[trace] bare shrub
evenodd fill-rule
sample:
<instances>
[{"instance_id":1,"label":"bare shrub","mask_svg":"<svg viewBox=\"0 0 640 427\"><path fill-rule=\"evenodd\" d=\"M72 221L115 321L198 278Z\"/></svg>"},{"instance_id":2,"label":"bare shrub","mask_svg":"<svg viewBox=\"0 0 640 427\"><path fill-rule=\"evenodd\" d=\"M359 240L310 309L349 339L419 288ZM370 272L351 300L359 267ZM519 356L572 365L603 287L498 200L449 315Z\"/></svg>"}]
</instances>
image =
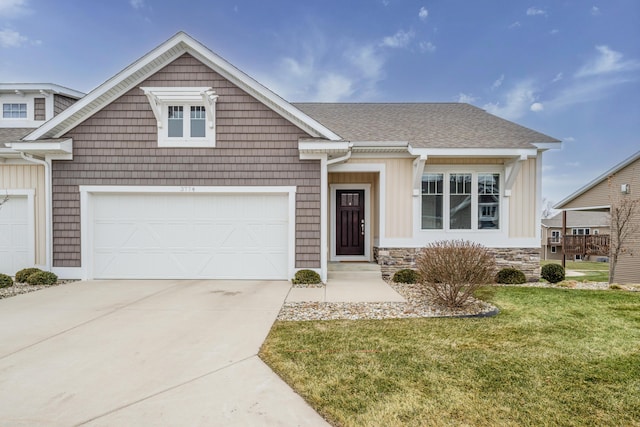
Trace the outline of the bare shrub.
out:
<instances>
[{"instance_id":1,"label":"bare shrub","mask_svg":"<svg viewBox=\"0 0 640 427\"><path fill-rule=\"evenodd\" d=\"M437 304L452 308L458 308L465 307L473 301L473 294L481 286L492 282L495 276L495 257L483 246L472 242L460 240L440 241L427 245L416 260L416 264L424 289Z\"/></svg>"}]
</instances>

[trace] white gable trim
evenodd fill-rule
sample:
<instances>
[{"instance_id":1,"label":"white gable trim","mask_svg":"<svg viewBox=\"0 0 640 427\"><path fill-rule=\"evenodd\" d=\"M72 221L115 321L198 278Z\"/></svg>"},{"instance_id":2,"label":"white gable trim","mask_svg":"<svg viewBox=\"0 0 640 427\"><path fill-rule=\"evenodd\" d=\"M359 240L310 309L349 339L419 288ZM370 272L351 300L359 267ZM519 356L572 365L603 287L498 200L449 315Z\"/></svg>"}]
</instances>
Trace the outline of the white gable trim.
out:
<instances>
[{"instance_id":1,"label":"white gable trim","mask_svg":"<svg viewBox=\"0 0 640 427\"><path fill-rule=\"evenodd\" d=\"M319 137L331 140L341 140L339 136L256 81L185 33L180 32L141 58L101 85L57 116L26 136L24 140L31 141L43 138L57 138L64 134L117 98L131 89L163 67L185 53L190 54L254 97L289 121L314 137Z\"/></svg>"}]
</instances>

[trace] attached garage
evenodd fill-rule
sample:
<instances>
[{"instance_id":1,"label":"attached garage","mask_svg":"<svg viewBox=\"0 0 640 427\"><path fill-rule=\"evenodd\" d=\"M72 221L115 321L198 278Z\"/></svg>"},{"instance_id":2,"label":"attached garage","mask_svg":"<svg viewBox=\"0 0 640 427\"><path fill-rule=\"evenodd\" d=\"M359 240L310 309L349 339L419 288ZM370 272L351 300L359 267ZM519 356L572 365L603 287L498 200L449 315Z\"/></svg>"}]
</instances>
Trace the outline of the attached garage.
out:
<instances>
[{"instance_id":1,"label":"attached garage","mask_svg":"<svg viewBox=\"0 0 640 427\"><path fill-rule=\"evenodd\" d=\"M294 238L295 189L287 187L227 188L180 187L144 189L133 187L81 187L83 213L83 256L87 278L104 279L234 279L288 280L293 270Z\"/></svg>"},{"instance_id":2,"label":"attached garage","mask_svg":"<svg viewBox=\"0 0 640 427\"><path fill-rule=\"evenodd\" d=\"M0 192L0 200L4 200L8 196L7 200L0 208L0 273L12 275L19 270L28 267L32 267L34 263L33 247L34 233L33 227L34 221L33 196L34 192L29 190L7 191Z\"/></svg>"}]
</instances>

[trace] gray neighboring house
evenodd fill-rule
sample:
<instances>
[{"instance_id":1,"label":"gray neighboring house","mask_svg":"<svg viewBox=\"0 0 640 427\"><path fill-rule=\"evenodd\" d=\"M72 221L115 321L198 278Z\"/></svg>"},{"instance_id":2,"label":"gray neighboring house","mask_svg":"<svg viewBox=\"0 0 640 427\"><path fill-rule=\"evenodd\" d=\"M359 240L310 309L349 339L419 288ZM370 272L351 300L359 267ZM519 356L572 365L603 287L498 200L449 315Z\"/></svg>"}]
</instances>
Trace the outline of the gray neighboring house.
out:
<instances>
[{"instance_id":1,"label":"gray neighboring house","mask_svg":"<svg viewBox=\"0 0 640 427\"><path fill-rule=\"evenodd\" d=\"M519 266L532 281L539 276L542 152L561 147L559 140L497 117L471 105L451 103L347 104L289 103L181 31L24 137L4 143L6 156L32 156L40 161L50 193L46 229L35 232L45 251L34 262L68 278L198 278L287 280L299 269L314 269L326 280L328 261L379 262L386 278L399 268L413 265L416 253L430 241L463 238L488 246L498 256L499 264Z\"/></svg>"},{"instance_id":2,"label":"gray neighboring house","mask_svg":"<svg viewBox=\"0 0 640 427\"><path fill-rule=\"evenodd\" d=\"M566 235L575 236L610 235L610 215L606 212L571 211L567 213L565 228L566 227ZM554 216L546 219L542 219L542 224L541 259L546 260L562 260L562 254L564 238L563 237L563 224L562 213L559 213ZM572 254L567 256L567 260L578 260L601 261L609 260L607 255L592 255L586 254Z\"/></svg>"}]
</instances>

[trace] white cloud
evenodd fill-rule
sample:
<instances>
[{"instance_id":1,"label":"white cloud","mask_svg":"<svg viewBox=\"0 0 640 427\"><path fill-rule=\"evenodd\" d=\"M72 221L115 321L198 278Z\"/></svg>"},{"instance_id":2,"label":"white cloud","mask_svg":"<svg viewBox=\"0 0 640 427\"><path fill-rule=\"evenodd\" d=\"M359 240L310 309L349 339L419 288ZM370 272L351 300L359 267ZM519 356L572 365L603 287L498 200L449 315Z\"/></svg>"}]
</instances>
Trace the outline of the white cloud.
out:
<instances>
[{"instance_id":1,"label":"white cloud","mask_svg":"<svg viewBox=\"0 0 640 427\"><path fill-rule=\"evenodd\" d=\"M571 136L567 136L569 137L565 137L564 140L566 142L575 142L575 138Z\"/></svg>"},{"instance_id":2,"label":"white cloud","mask_svg":"<svg viewBox=\"0 0 640 427\"><path fill-rule=\"evenodd\" d=\"M505 77L503 73L499 78L494 81L491 87L491 90L494 90L499 88L503 83Z\"/></svg>"},{"instance_id":3,"label":"white cloud","mask_svg":"<svg viewBox=\"0 0 640 427\"><path fill-rule=\"evenodd\" d=\"M353 93L353 84L350 79L342 75L331 73L321 78L317 86L317 94L315 99L320 102L336 102L350 97Z\"/></svg>"},{"instance_id":4,"label":"white cloud","mask_svg":"<svg viewBox=\"0 0 640 427\"><path fill-rule=\"evenodd\" d=\"M382 46L394 48L406 47L410 42L414 38L415 34L412 30L409 31L399 30L392 36L385 37L382 42Z\"/></svg>"},{"instance_id":5,"label":"white cloud","mask_svg":"<svg viewBox=\"0 0 640 427\"><path fill-rule=\"evenodd\" d=\"M143 0L130 0L130 5L135 9L140 9L144 7L145 5L145 1Z\"/></svg>"},{"instance_id":6,"label":"white cloud","mask_svg":"<svg viewBox=\"0 0 640 427\"><path fill-rule=\"evenodd\" d=\"M521 23L518 21L516 21L514 22L507 27L510 29L512 29L521 27Z\"/></svg>"},{"instance_id":7,"label":"white cloud","mask_svg":"<svg viewBox=\"0 0 640 427\"><path fill-rule=\"evenodd\" d=\"M613 50L605 45L599 45L594 48L598 51L597 56L577 71L574 77L581 77L594 76L618 72L633 70L640 68L640 62L635 60L623 61L623 54Z\"/></svg>"},{"instance_id":8,"label":"white cloud","mask_svg":"<svg viewBox=\"0 0 640 427\"><path fill-rule=\"evenodd\" d=\"M599 7L595 6L594 5L591 9L591 15L596 16L600 15L601 13Z\"/></svg>"},{"instance_id":9,"label":"white cloud","mask_svg":"<svg viewBox=\"0 0 640 427\"><path fill-rule=\"evenodd\" d=\"M467 103L471 104L475 102L478 98L473 96L474 95L470 94L459 93L456 98L455 98L457 102L462 103Z\"/></svg>"},{"instance_id":10,"label":"white cloud","mask_svg":"<svg viewBox=\"0 0 640 427\"><path fill-rule=\"evenodd\" d=\"M419 45L421 51L426 52L432 53L436 51L436 46L431 42L421 41Z\"/></svg>"},{"instance_id":11,"label":"white cloud","mask_svg":"<svg viewBox=\"0 0 640 427\"><path fill-rule=\"evenodd\" d=\"M531 16L543 15L546 16L547 14L547 12L545 10L534 7L527 8L526 15Z\"/></svg>"},{"instance_id":12,"label":"white cloud","mask_svg":"<svg viewBox=\"0 0 640 427\"><path fill-rule=\"evenodd\" d=\"M561 72L559 72L554 78L552 81L552 83L558 82L559 81L563 79L563 73Z\"/></svg>"},{"instance_id":13,"label":"white cloud","mask_svg":"<svg viewBox=\"0 0 640 427\"><path fill-rule=\"evenodd\" d=\"M23 45L28 41L27 37L22 35L18 32L10 29L6 29L4 30L0 30L0 47L8 48L11 47L19 47Z\"/></svg>"},{"instance_id":14,"label":"white cloud","mask_svg":"<svg viewBox=\"0 0 640 427\"><path fill-rule=\"evenodd\" d=\"M623 84L633 81L629 78L619 77L605 77L607 78L584 79L579 79L566 87L561 91L552 99L545 101L546 110L550 110L567 107L572 105L595 101L603 98L611 94L614 87Z\"/></svg>"},{"instance_id":15,"label":"white cloud","mask_svg":"<svg viewBox=\"0 0 640 427\"><path fill-rule=\"evenodd\" d=\"M549 34L554 35L558 34L561 31L558 29L552 29L549 33Z\"/></svg>"},{"instance_id":16,"label":"white cloud","mask_svg":"<svg viewBox=\"0 0 640 427\"><path fill-rule=\"evenodd\" d=\"M530 110L534 112L539 112L544 110L544 107L542 103L536 102L530 106Z\"/></svg>"},{"instance_id":17,"label":"white cloud","mask_svg":"<svg viewBox=\"0 0 640 427\"><path fill-rule=\"evenodd\" d=\"M580 162L575 161L573 162L566 162L565 165L571 167L576 167L580 166Z\"/></svg>"},{"instance_id":18,"label":"white cloud","mask_svg":"<svg viewBox=\"0 0 640 427\"><path fill-rule=\"evenodd\" d=\"M22 14L28 12L27 5L27 0L0 0L0 17L10 17Z\"/></svg>"},{"instance_id":19,"label":"white cloud","mask_svg":"<svg viewBox=\"0 0 640 427\"><path fill-rule=\"evenodd\" d=\"M482 107L490 113L504 118L510 120L517 119L523 116L530 108L531 104L535 102L535 92L534 85L532 81L527 80L519 83L506 93L503 98L503 102L487 103Z\"/></svg>"},{"instance_id":20,"label":"white cloud","mask_svg":"<svg viewBox=\"0 0 640 427\"><path fill-rule=\"evenodd\" d=\"M429 14L428 10L424 7L421 7L418 14L419 18L423 21L425 21L427 18Z\"/></svg>"}]
</instances>

